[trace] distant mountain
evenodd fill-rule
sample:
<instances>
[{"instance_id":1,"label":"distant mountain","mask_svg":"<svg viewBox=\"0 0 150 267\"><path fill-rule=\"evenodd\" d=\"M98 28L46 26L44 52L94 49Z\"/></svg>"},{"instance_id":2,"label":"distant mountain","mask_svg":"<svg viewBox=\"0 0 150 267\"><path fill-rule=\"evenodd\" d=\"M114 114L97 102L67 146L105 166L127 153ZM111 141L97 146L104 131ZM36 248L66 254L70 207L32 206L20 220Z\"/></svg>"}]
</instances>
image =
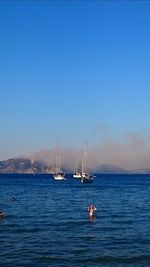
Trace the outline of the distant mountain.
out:
<instances>
[{"instance_id":1,"label":"distant mountain","mask_svg":"<svg viewBox=\"0 0 150 267\"><path fill-rule=\"evenodd\" d=\"M94 173L127 173L130 171L121 168L117 166L114 165L105 164L98 166L94 171Z\"/></svg>"},{"instance_id":2,"label":"distant mountain","mask_svg":"<svg viewBox=\"0 0 150 267\"><path fill-rule=\"evenodd\" d=\"M137 169L130 171L131 175L132 173L135 174L150 174L150 168L147 168L143 169Z\"/></svg>"},{"instance_id":3,"label":"distant mountain","mask_svg":"<svg viewBox=\"0 0 150 267\"><path fill-rule=\"evenodd\" d=\"M47 166L46 164L41 161L33 160L35 159L19 158L15 158L13 159L9 159L4 161L0 161L0 173L25 173L29 174L36 173L38 174L43 173L53 173L55 168L51 166ZM93 173L102 173L127 174L133 174L137 173L142 174L150 174L150 169L138 169L130 171L119 167L114 165L104 164L102 165L101 165L92 170ZM69 164L65 164L62 168L64 172L69 173L73 172L75 170L71 170L68 165Z\"/></svg>"},{"instance_id":4,"label":"distant mountain","mask_svg":"<svg viewBox=\"0 0 150 267\"><path fill-rule=\"evenodd\" d=\"M34 160L23 158L16 158L14 159L9 159L4 161L0 161L0 173L35 173L49 173L53 172L53 168L47 166L42 162Z\"/></svg>"}]
</instances>

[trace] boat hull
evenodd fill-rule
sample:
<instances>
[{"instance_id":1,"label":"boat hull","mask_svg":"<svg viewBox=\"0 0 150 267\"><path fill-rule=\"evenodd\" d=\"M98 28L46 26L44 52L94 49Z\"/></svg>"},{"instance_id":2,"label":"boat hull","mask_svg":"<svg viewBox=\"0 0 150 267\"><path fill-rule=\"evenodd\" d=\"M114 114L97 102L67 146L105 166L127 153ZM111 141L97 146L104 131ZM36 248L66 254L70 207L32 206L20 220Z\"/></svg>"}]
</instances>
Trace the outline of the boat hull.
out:
<instances>
[{"instance_id":1,"label":"boat hull","mask_svg":"<svg viewBox=\"0 0 150 267\"><path fill-rule=\"evenodd\" d=\"M53 177L55 180L65 180L65 178L64 174L54 174Z\"/></svg>"},{"instance_id":2,"label":"boat hull","mask_svg":"<svg viewBox=\"0 0 150 267\"><path fill-rule=\"evenodd\" d=\"M84 183L92 183L94 178L93 175L85 174L81 177L81 182Z\"/></svg>"},{"instance_id":3,"label":"boat hull","mask_svg":"<svg viewBox=\"0 0 150 267\"><path fill-rule=\"evenodd\" d=\"M81 182L84 183L92 183L93 181L93 179L81 178Z\"/></svg>"},{"instance_id":4,"label":"boat hull","mask_svg":"<svg viewBox=\"0 0 150 267\"><path fill-rule=\"evenodd\" d=\"M76 178L81 179L82 177L82 175L80 174L74 174L73 177Z\"/></svg>"}]
</instances>

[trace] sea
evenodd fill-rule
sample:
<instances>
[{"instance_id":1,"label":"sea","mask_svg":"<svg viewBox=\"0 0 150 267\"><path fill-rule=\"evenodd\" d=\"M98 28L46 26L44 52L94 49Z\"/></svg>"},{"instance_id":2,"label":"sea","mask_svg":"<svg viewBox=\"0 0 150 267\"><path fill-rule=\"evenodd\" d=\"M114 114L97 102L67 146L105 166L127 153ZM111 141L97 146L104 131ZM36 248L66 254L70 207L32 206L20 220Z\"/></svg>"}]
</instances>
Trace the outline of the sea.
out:
<instances>
[{"instance_id":1,"label":"sea","mask_svg":"<svg viewBox=\"0 0 150 267\"><path fill-rule=\"evenodd\" d=\"M0 208L5 213L4 217L0 219L0 267L22 267L26 266L45 267L98 267L102 266L113 267L125 267L129 266L136 267L142 266L146 267L150 267L150 175L102 174L96 175L93 183L87 184L82 184L80 180L74 178L68 173L65 181L58 181L54 180L51 174L40 175L20 174L0 175ZM94 219L90 219L88 213L88 206L93 203L97 208Z\"/></svg>"}]
</instances>

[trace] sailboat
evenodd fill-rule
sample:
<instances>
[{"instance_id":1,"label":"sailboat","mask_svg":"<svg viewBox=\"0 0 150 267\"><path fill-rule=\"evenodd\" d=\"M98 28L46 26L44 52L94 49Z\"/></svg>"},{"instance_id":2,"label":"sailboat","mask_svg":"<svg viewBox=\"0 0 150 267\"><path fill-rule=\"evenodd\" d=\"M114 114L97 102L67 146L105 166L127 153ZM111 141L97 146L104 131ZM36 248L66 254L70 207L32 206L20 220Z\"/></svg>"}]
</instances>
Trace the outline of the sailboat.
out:
<instances>
[{"instance_id":1,"label":"sailboat","mask_svg":"<svg viewBox=\"0 0 150 267\"><path fill-rule=\"evenodd\" d=\"M76 162L76 167L75 171L73 175L74 178L78 178L81 179L82 175L83 174L79 171L78 164L78 159Z\"/></svg>"},{"instance_id":2,"label":"sailboat","mask_svg":"<svg viewBox=\"0 0 150 267\"><path fill-rule=\"evenodd\" d=\"M55 171L53 175L54 179L57 180L64 180L65 179L65 175L63 171L61 170L60 165L60 152L58 156L56 156L56 166Z\"/></svg>"},{"instance_id":3,"label":"sailboat","mask_svg":"<svg viewBox=\"0 0 150 267\"><path fill-rule=\"evenodd\" d=\"M87 145L86 143L84 154L84 156L82 160L82 169L81 182L84 183L92 183L94 178L94 175L90 173L89 172L87 168Z\"/></svg>"}]
</instances>

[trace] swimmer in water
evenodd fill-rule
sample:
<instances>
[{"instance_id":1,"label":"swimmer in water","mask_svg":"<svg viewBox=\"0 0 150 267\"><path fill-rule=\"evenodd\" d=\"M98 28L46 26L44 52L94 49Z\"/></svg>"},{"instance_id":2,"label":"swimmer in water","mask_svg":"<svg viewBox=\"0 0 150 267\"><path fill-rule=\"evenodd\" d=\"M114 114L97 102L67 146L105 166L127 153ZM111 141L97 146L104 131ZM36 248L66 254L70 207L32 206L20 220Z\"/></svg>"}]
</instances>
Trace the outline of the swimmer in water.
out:
<instances>
[{"instance_id":1,"label":"swimmer in water","mask_svg":"<svg viewBox=\"0 0 150 267\"><path fill-rule=\"evenodd\" d=\"M94 218L95 212L97 210L95 206L94 205L90 205L88 208L89 216L90 218Z\"/></svg>"},{"instance_id":2,"label":"swimmer in water","mask_svg":"<svg viewBox=\"0 0 150 267\"><path fill-rule=\"evenodd\" d=\"M0 218L4 217L4 214L2 210L0 210Z\"/></svg>"}]
</instances>

